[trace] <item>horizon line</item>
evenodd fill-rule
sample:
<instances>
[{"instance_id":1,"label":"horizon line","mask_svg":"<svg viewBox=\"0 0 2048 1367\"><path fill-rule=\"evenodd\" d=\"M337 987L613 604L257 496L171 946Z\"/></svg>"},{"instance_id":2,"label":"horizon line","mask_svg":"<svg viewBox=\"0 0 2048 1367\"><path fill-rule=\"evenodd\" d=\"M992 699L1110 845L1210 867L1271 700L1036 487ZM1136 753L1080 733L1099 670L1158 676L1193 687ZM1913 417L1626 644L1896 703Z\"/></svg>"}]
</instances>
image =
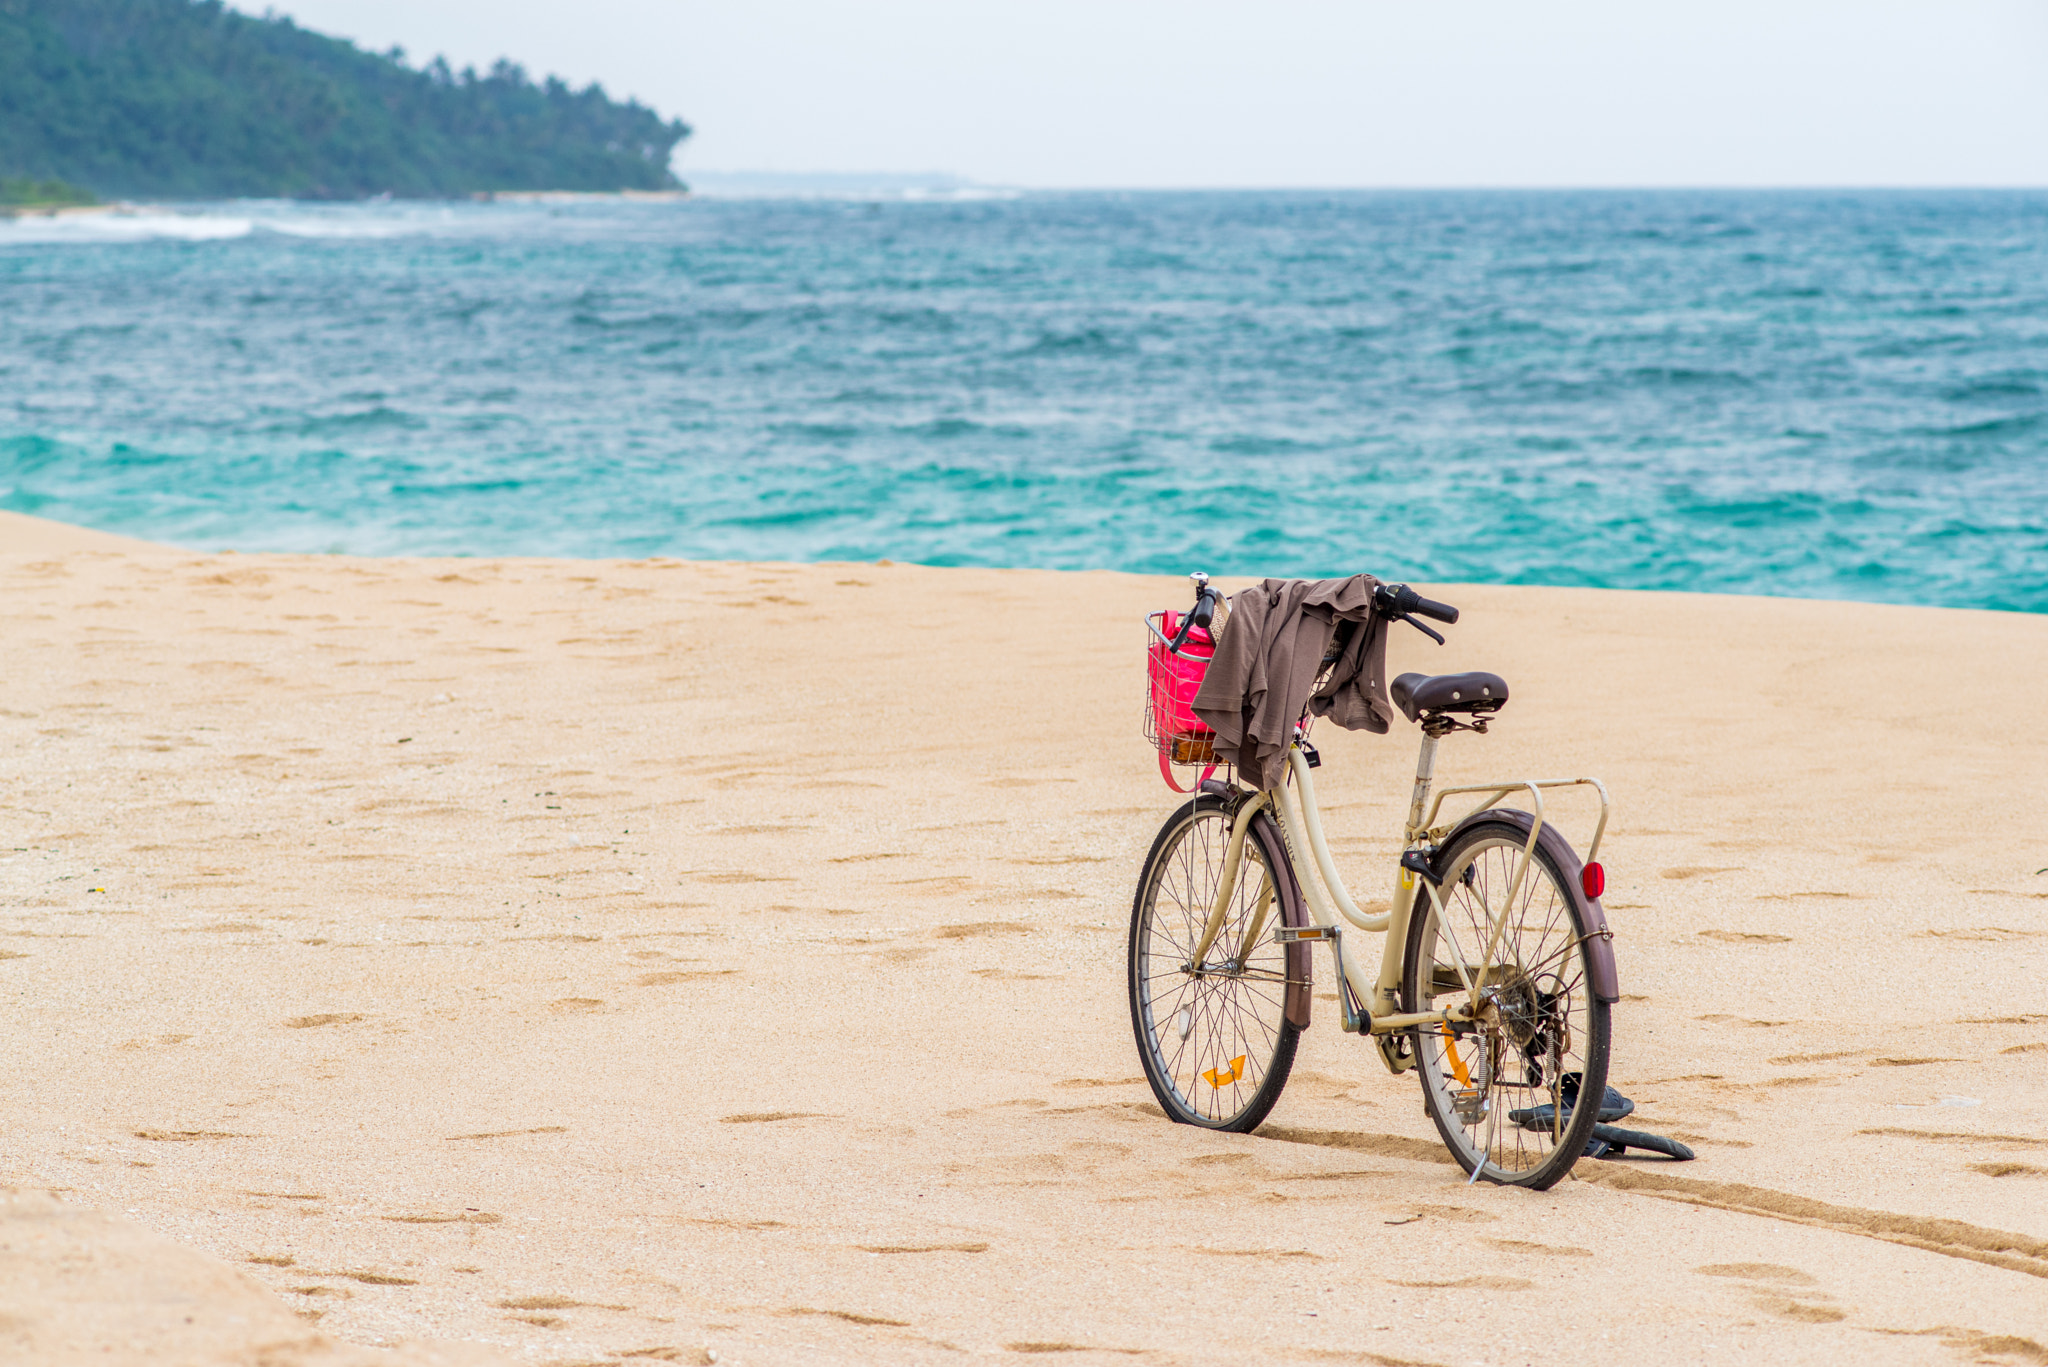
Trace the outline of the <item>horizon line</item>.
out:
<instances>
[{"instance_id":1,"label":"horizon line","mask_svg":"<svg viewBox=\"0 0 2048 1367\"><path fill-rule=\"evenodd\" d=\"M2048 190L2048 182L1938 181L1908 182L1835 181L1703 182L1679 181L1635 182L1422 182L1330 183L1304 182L1180 184L1059 183L977 179L960 173L932 171L796 171L749 168L677 168L672 172L688 186L694 177L798 181L810 180L845 185L865 180L931 183L901 187L1042 192L1128 192L1201 193L1377 191L1451 191L1568 192L1669 190L1692 191L1924 191L1932 190L2027 191Z\"/></svg>"}]
</instances>

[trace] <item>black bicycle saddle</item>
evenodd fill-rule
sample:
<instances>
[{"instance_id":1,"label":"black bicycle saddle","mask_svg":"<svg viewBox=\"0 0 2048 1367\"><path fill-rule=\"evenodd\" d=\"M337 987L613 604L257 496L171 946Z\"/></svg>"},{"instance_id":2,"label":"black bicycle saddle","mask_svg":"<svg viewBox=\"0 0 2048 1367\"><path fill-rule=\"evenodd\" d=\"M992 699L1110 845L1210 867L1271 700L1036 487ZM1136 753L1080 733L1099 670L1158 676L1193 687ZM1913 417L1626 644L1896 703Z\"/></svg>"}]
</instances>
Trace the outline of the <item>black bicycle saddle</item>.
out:
<instances>
[{"instance_id":1,"label":"black bicycle saddle","mask_svg":"<svg viewBox=\"0 0 2048 1367\"><path fill-rule=\"evenodd\" d=\"M1393 701L1410 721L1417 721L1422 714L1433 712L1490 712L1498 710L1508 699L1508 686L1500 676L1482 671L1470 671L1465 673L1431 676L1415 673L1402 674L1391 682L1390 693Z\"/></svg>"}]
</instances>

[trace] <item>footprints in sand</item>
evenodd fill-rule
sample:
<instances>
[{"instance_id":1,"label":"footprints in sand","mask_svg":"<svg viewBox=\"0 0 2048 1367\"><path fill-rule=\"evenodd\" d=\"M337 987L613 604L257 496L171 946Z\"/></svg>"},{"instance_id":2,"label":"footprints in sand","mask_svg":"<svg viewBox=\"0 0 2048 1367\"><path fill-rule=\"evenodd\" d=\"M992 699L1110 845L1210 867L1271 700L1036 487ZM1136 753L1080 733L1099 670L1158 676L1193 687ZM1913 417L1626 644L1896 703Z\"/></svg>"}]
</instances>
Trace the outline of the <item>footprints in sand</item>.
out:
<instances>
[{"instance_id":1,"label":"footprints in sand","mask_svg":"<svg viewBox=\"0 0 2048 1367\"><path fill-rule=\"evenodd\" d=\"M1502 1238L1487 1238L1482 1241L1489 1246L1507 1253L1546 1257L1581 1258L1590 1258L1594 1256L1591 1250L1575 1246L1556 1246L1535 1242Z\"/></svg>"},{"instance_id":2,"label":"footprints in sand","mask_svg":"<svg viewBox=\"0 0 2048 1367\"><path fill-rule=\"evenodd\" d=\"M1815 1279L1799 1269L1767 1263L1729 1263L1701 1266L1694 1270L1701 1275L1752 1280L1806 1286L1816 1285Z\"/></svg>"},{"instance_id":3,"label":"footprints in sand","mask_svg":"<svg viewBox=\"0 0 2048 1367\"><path fill-rule=\"evenodd\" d=\"M502 1299L492 1303L495 1308L510 1312L509 1318L541 1328L557 1329L567 1322L562 1315L545 1312L592 1309L618 1313L630 1311L630 1306L581 1300L570 1296L555 1294L540 1294Z\"/></svg>"},{"instance_id":4,"label":"footprints in sand","mask_svg":"<svg viewBox=\"0 0 2048 1367\"><path fill-rule=\"evenodd\" d=\"M1409 1207L1416 1219L1430 1219L1455 1223L1495 1223L1499 1217L1486 1212L1458 1206L1427 1204Z\"/></svg>"},{"instance_id":5,"label":"footprints in sand","mask_svg":"<svg viewBox=\"0 0 2048 1367\"><path fill-rule=\"evenodd\" d=\"M1971 928L1929 929L1919 933L1931 937L1952 940L1995 943L2007 942L2031 938L2048 932L2023 930L1994 926L1984 926Z\"/></svg>"},{"instance_id":6,"label":"footprints in sand","mask_svg":"<svg viewBox=\"0 0 2048 1367\"><path fill-rule=\"evenodd\" d=\"M365 1018L359 1013L324 1013L291 1018L283 1023L287 1028L298 1029L307 1029L360 1022Z\"/></svg>"},{"instance_id":7,"label":"footprints in sand","mask_svg":"<svg viewBox=\"0 0 2048 1367\"><path fill-rule=\"evenodd\" d=\"M783 1111L772 1112L742 1113L721 1117L719 1123L726 1124L757 1124L830 1117L822 1113Z\"/></svg>"},{"instance_id":8,"label":"footprints in sand","mask_svg":"<svg viewBox=\"0 0 2048 1367\"><path fill-rule=\"evenodd\" d=\"M733 975L738 973L738 969L726 968L721 969L673 970L644 974L636 980L636 986L647 987L667 986L688 982Z\"/></svg>"},{"instance_id":9,"label":"footprints in sand","mask_svg":"<svg viewBox=\"0 0 2048 1367\"><path fill-rule=\"evenodd\" d=\"M541 1294L506 1299L494 1302L495 1308L507 1310L536 1311L590 1308L621 1312L631 1310L630 1306L585 1301L563 1295Z\"/></svg>"},{"instance_id":10,"label":"footprints in sand","mask_svg":"<svg viewBox=\"0 0 2048 1367\"><path fill-rule=\"evenodd\" d=\"M246 1260L253 1264L292 1269L295 1276L332 1280L347 1280L370 1286L414 1286L419 1284L416 1279L370 1270L320 1270L297 1267L295 1255L254 1255ZM347 1296L346 1290L337 1288L324 1291L308 1288L292 1288L296 1293L312 1295L325 1294Z\"/></svg>"},{"instance_id":11,"label":"footprints in sand","mask_svg":"<svg viewBox=\"0 0 2048 1367\"><path fill-rule=\"evenodd\" d=\"M568 1127L556 1125L530 1128L466 1134L446 1137L445 1142L474 1141L537 1135L563 1134L568 1132Z\"/></svg>"},{"instance_id":12,"label":"footprints in sand","mask_svg":"<svg viewBox=\"0 0 2048 1367\"><path fill-rule=\"evenodd\" d=\"M788 1307L776 1313L786 1316L814 1316L830 1318L857 1325L905 1328L909 1327L908 1321L844 1310L803 1307Z\"/></svg>"},{"instance_id":13,"label":"footprints in sand","mask_svg":"<svg viewBox=\"0 0 2048 1367\"><path fill-rule=\"evenodd\" d=\"M1851 1050L1850 1051L1790 1054L1773 1057L1767 1060L1772 1065L1783 1066L1855 1059L1865 1057L1865 1051Z\"/></svg>"},{"instance_id":14,"label":"footprints in sand","mask_svg":"<svg viewBox=\"0 0 2048 1367\"><path fill-rule=\"evenodd\" d=\"M1875 1127L1858 1130L1857 1135L1911 1138L1933 1143L1973 1145L1992 1145L2010 1147L2048 1149L2048 1137L1923 1130L1893 1127Z\"/></svg>"},{"instance_id":15,"label":"footprints in sand","mask_svg":"<svg viewBox=\"0 0 2048 1367\"><path fill-rule=\"evenodd\" d=\"M959 939L1011 934L1026 934L1031 932L1032 927L1022 923L1006 921L939 926L931 934L938 939Z\"/></svg>"},{"instance_id":16,"label":"footprints in sand","mask_svg":"<svg viewBox=\"0 0 2048 1367\"><path fill-rule=\"evenodd\" d=\"M1687 1204L1706 1206L1832 1230L2048 1278L2048 1239L1981 1227L1950 1219L1939 1219L1831 1204L1802 1196L1744 1184L1701 1181L1652 1170L1599 1163L1580 1180ZM2030 1141L2048 1147L2048 1140Z\"/></svg>"},{"instance_id":17,"label":"footprints in sand","mask_svg":"<svg viewBox=\"0 0 2048 1367\"><path fill-rule=\"evenodd\" d=\"M1258 1139L1334 1148L1430 1163L1449 1165L1454 1161L1441 1144L1401 1136L1355 1131L1320 1130L1292 1127L1268 1123L1257 1132Z\"/></svg>"},{"instance_id":18,"label":"footprints in sand","mask_svg":"<svg viewBox=\"0 0 2048 1367\"><path fill-rule=\"evenodd\" d=\"M1218 1167L1251 1164L1257 1160L1249 1152L1231 1151L1196 1155L1186 1160L1188 1167Z\"/></svg>"},{"instance_id":19,"label":"footprints in sand","mask_svg":"<svg viewBox=\"0 0 2048 1367\"><path fill-rule=\"evenodd\" d=\"M1815 1324L1837 1323L1846 1318L1846 1312L1830 1304L1818 1303L1812 1299L1801 1299L1760 1291L1751 1296L1753 1303L1760 1309L1781 1318ZM1822 1293L1811 1293L1816 1297Z\"/></svg>"},{"instance_id":20,"label":"footprints in sand","mask_svg":"<svg viewBox=\"0 0 2048 1367\"><path fill-rule=\"evenodd\" d=\"M987 1241L975 1242L902 1245L858 1245L863 1252L880 1255L909 1254L924 1254L948 1252L970 1254L978 1254L988 1251L991 1246Z\"/></svg>"},{"instance_id":21,"label":"footprints in sand","mask_svg":"<svg viewBox=\"0 0 2048 1367\"><path fill-rule=\"evenodd\" d=\"M1023 1354L1107 1353L1134 1356L1148 1355L1151 1350L1106 1347L1062 1341L1042 1341L1029 1340L1005 1343L1005 1351Z\"/></svg>"},{"instance_id":22,"label":"footprints in sand","mask_svg":"<svg viewBox=\"0 0 2048 1367\"><path fill-rule=\"evenodd\" d=\"M1975 1362L1991 1364L2024 1364L2035 1367L2048 1362L2048 1347L2033 1339L2014 1335L1994 1335L1948 1325L1942 1325L1919 1330L1879 1329L1878 1333L1898 1336L1939 1338L1945 1347L1967 1355Z\"/></svg>"},{"instance_id":23,"label":"footprints in sand","mask_svg":"<svg viewBox=\"0 0 2048 1367\"><path fill-rule=\"evenodd\" d=\"M1701 938L1729 944L1783 944L1793 942L1791 937L1773 933L1755 932L1741 932L1722 929L1709 929L1698 932Z\"/></svg>"},{"instance_id":24,"label":"footprints in sand","mask_svg":"<svg viewBox=\"0 0 2048 1367\"><path fill-rule=\"evenodd\" d=\"M1817 1280L1799 1269L1775 1264L1746 1262L1708 1265L1694 1269L1700 1275L1737 1280L1746 1286L1756 1307L1779 1318L1814 1324L1836 1323L1846 1319L1846 1312L1831 1304L1833 1297L1817 1289Z\"/></svg>"}]
</instances>

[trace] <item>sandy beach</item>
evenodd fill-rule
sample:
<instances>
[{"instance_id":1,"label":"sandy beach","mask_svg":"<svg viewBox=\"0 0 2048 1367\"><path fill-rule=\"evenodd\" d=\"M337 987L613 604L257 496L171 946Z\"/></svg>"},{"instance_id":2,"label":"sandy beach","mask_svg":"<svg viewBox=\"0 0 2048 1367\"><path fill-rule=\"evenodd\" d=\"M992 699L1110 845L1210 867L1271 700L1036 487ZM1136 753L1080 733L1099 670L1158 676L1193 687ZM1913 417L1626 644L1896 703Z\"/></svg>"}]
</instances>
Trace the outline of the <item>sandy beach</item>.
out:
<instances>
[{"instance_id":1,"label":"sandy beach","mask_svg":"<svg viewBox=\"0 0 2048 1367\"><path fill-rule=\"evenodd\" d=\"M907 567L193 554L0 513L0 1019L12 1044L0 1061L0 1357L23 1362L247 1363L414 1362L934 1362L1026 1354L1077 1363L2048 1362L2048 771L2029 694L2048 668L2048 617L1829 602L1543 588L1418 585L1465 610L1446 647L1397 631L1392 669L1494 669L1515 691L1492 735L1447 744L1442 778L1597 773L1616 800L1604 858L1621 976L1613 1080L1697 1162L1586 1162L1549 1194L1462 1185L1407 1080L1338 1028L1324 961L1293 1082L1261 1133L1229 1137L1166 1124L1141 1079L1125 1006L1124 942L1134 875L1172 801L1138 732L1142 612L1183 601L1185 582L1137 576ZM1417 735L1319 732L1322 800L1353 888L1374 892L1390 868ZM1583 845L1588 810L1554 813Z\"/></svg>"}]
</instances>

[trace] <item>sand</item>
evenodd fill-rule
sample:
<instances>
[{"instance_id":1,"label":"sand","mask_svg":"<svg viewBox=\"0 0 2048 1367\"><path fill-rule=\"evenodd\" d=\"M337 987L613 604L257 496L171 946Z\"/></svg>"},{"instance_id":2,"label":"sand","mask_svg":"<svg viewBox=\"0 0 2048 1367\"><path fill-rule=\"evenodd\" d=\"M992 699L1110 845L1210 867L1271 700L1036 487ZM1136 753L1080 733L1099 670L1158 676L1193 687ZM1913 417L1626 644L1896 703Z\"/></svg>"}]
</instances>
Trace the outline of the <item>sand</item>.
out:
<instances>
[{"instance_id":1,"label":"sand","mask_svg":"<svg viewBox=\"0 0 2048 1367\"><path fill-rule=\"evenodd\" d=\"M1171 801L1138 734L1141 612L1185 596L1165 578L886 566L419 560L185 553L9 517L0 521L0 1024L13 1044L0 1063L0 1357L45 1363L373 1361L386 1344L415 1361L939 1362L1042 1353L1064 1362L2048 1362L2048 795L2034 695L2048 664L2048 617L1736 597L1435 585L1467 614L1444 648L1397 633L1395 668L1498 670L1515 692L1493 734L1447 745L1444 779L1577 771L1605 777L1617 804L1605 854L1621 975L1614 1072L1641 1124L1694 1144L1696 1163L1586 1162L1549 1194L1462 1185L1406 1080L1337 1028L1325 963L1293 1082L1261 1134L1229 1137L1166 1124L1141 1081L1125 1004L1123 953L1133 875ZM1320 785L1339 857L1363 896L1387 871L1416 738L1322 731ZM1583 844L1586 810L1553 812Z\"/></svg>"}]
</instances>

